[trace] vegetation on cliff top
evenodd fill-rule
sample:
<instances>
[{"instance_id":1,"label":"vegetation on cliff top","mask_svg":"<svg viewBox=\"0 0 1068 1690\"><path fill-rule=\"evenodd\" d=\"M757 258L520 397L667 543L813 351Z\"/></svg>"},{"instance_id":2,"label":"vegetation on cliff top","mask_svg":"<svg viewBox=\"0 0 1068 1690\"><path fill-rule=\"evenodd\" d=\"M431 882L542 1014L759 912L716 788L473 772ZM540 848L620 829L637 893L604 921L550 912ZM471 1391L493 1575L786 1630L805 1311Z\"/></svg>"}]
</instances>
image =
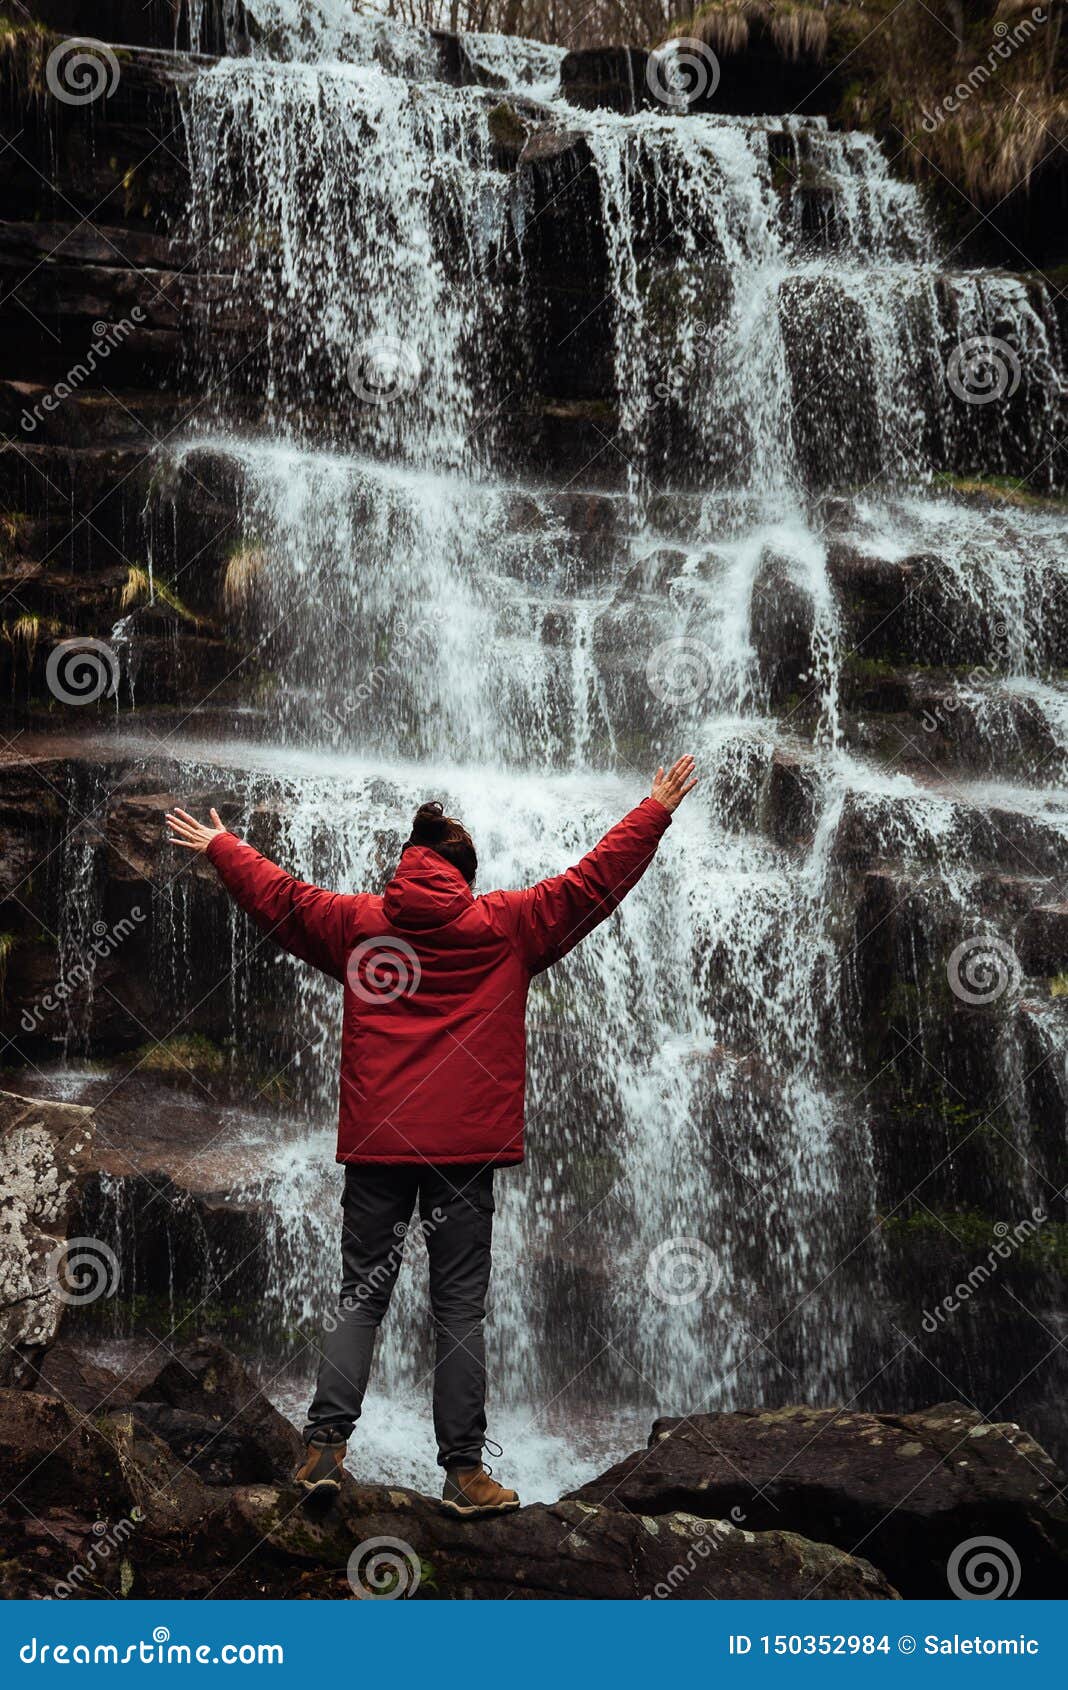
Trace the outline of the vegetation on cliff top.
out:
<instances>
[{"instance_id":1,"label":"vegetation on cliff top","mask_svg":"<svg viewBox=\"0 0 1068 1690\"><path fill-rule=\"evenodd\" d=\"M699 0L696 6L673 0L592 0L577 19L572 0L452 0L446 20L450 28L524 35L575 49L604 44L653 46L671 37L696 37L724 59L760 43L789 60L812 62L814 87L823 82L842 122L899 138L901 167L927 179L947 179L979 205L991 205L1030 180L1044 159L1060 164L1059 148L1068 140L1068 31L1064 27L1066 0ZM442 22L438 0L389 0L391 13L411 23Z\"/></svg>"},{"instance_id":2,"label":"vegetation on cliff top","mask_svg":"<svg viewBox=\"0 0 1068 1690\"><path fill-rule=\"evenodd\" d=\"M677 19L672 33L703 39L715 52L730 55L761 36L787 58L811 58L824 76L835 76L841 87L839 115L846 123L900 136L900 164L917 175L947 178L978 203L994 203L1030 180L1037 167L1068 139L1068 32L1064 30L1065 0L970 0L935 0L930 6L887 0L709 0L688 17Z\"/></svg>"}]
</instances>

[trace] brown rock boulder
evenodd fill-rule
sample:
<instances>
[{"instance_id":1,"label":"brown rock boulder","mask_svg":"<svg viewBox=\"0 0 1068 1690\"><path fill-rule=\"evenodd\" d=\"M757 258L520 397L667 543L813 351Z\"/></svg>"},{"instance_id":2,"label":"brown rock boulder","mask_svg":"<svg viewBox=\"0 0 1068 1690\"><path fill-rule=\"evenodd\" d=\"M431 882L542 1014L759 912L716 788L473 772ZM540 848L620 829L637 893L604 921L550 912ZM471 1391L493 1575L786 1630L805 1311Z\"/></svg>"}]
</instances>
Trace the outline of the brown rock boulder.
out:
<instances>
[{"instance_id":1,"label":"brown rock boulder","mask_svg":"<svg viewBox=\"0 0 1068 1690\"><path fill-rule=\"evenodd\" d=\"M131 1413L165 1442L189 1469L210 1485L247 1484L256 1480L289 1479L304 1450L296 1429L274 1408L247 1368L220 1343L202 1338L175 1351L152 1379L142 1385L131 1405Z\"/></svg>"},{"instance_id":2,"label":"brown rock boulder","mask_svg":"<svg viewBox=\"0 0 1068 1690\"><path fill-rule=\"evenodd\" d=\"M232 1493L235 1513L272 1554L332 1570L341 1594L390 1595L422 1599L679 1599L795 1597L890 1600L896 1593L872 1566L792 1533L742 1531L728 1521L710 1521L680 1512L645 1519L607 1507L571 1501L529 1507L498 1519L466 1522L442 1512L436 1503L409 1490L347 1485L337 1506L317 1524L295 1505L295 1492L258 1485Z\"/></svg>"},{"instance_id":3,"label":"brown rock boulder","mask_svg":"<svg viewBox=\"0 0 1068 1690\"><path fill-rule=\"evenodd\" d=\"M800 1407L655 1421L649 1445L572 1494L574 1499L654 1515L683 1510L709 1518L738 1517L755 1533L797 1531L871 1560L905 1597L939 1598L957 1594L947 1570L952 1557L974 1538L997 1538L1002 1545L999 1556L1020 1598L1062 1596L1068 1571L1068 1513L1056 1468L1044 1451L1014 1424L994 1425L961 1404L951 1403L908 1414L869 1414Z\"/></svg>"}]
</instances>

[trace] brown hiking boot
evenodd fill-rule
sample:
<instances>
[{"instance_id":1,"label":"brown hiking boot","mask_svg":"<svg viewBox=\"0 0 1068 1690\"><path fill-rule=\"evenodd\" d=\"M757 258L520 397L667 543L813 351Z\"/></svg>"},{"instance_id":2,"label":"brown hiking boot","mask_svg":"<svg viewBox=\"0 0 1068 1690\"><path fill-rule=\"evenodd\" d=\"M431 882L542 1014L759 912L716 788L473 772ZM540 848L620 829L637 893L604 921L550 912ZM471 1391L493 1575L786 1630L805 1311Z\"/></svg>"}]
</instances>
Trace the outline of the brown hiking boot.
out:
<instances>
[{"instance_id":1,"label":"brown hiking boot","mask_svg":"<svg viewBox=\"0 0 1068 1690\"><path fill-rule=\"evenodd\" d=\"M453 1469L447 1473L442 1494L442 1509L465 1517L480 1516L511 1511L519 1508L520 1502L516 1491L501 1487L484 1466L471 1469Z\"/></svg>"},{"instance_id":2,"label":"brown hiking boot","mask_svg":"<svg viewBox=\"0 0 1068 1690\"><path fill-rule=\"evenodd\" d=\"M307 1445L305 1462L296 1470L295 1481L308 1493L326 1493L339 1491L343 1472L346 1449L346 1440L338 1434L326 1434L311 1440Z\"/></svg>"}]
</instances>

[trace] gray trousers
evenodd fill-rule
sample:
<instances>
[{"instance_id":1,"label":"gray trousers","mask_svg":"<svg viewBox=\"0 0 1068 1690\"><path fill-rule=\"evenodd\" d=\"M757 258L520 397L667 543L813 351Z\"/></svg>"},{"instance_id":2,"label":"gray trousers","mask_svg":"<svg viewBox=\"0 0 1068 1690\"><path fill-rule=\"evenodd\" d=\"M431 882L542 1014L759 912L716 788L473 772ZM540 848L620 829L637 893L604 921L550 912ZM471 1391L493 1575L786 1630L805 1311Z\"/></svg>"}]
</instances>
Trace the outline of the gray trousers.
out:
<instances>
[{"instance_id":1,"label":"gray trousers","mask_svg":"<svg viewBox=\"0 0 1068 1690\"><path fill-rule=\"evenodd\" d=\"M303 1433L306 1441L327 1430L349 1437L361 1412L378 1327L387 1310L403 1254L405 1235L417 1199L429 1256L430 1296L436 1339L433 1408L439 1463L444 1467L479 1467L486 1430L483 1321L490 1269L493 1210L493 1166L464 1165L350 1165L346 1166L343 1197L342 1282L337 1314L328 1323L315 1393Z\"/></svg>"}]
</instances>

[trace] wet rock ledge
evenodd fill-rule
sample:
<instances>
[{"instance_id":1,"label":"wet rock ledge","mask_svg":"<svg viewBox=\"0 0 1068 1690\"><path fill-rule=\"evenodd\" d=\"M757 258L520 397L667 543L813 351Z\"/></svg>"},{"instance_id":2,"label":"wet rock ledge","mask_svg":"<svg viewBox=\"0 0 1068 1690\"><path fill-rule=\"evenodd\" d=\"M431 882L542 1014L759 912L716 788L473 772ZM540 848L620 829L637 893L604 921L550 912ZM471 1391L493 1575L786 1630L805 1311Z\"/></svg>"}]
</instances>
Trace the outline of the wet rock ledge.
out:
<instances>
[{"instance_id":1,"label":"wet rock ledge","mask_svg":"<svg viewBox=\"0 0 1068 1690\"><path fill-rule=\"evenodd\" d=\"M494 1520L466 1523L443 1513L434 1499L397 1486L347 1483L333 1507L311 1514L290 1479L302 1451L297 1431L272 1405L260 1380L213 1336L193 1337L185 1320L169 1321L149 1358L123 1376L92 1360L78 1306L107 1267L107 1243L79 1235L91 1229L81 1205L91 1168L120 1150L93 1109L0 1094L0 1453L0 1597L337 1597L627 1599L948 1597L990 1576L1019 1598L1062 1596L1068 1582L1068 1514L1063 1481L1046 1452L1015 1423L996 1424L959 1402L899 1413L795 1406L657 1420L646 1446L561 1500Z\"/></svg>"},{"instance_id":2,"label":"wet rock ledge","mask_svg":"<svg viewBox=\"0 0 1068 1690\"><path fill-rule=\"evenodd\" d=\"M209 1337L175 1349L160 1348L138 1373L121 1378L60 1342L44 1352L27 1389L0 1390L0 1481L7 1496L0 1517L0 1594L26 1597L335 1597L611 1599L803 1598L864 1600L960 1594L974 1537L998 1538L1013 1595L1052 1596L1062 1589L1068 1552L1068 1520L1056 1471L1043 1451L1013 1425L992 1425L958 1403L900 1417L796 1408L657 1421L647 1447L569 1497L494 1520L461 1522L413 1490L346 1481L336 1502L312 1512L288 1478L301 1449L296 1431L272 1406L243 1364Z\"/></svg>"}]
</instances>

